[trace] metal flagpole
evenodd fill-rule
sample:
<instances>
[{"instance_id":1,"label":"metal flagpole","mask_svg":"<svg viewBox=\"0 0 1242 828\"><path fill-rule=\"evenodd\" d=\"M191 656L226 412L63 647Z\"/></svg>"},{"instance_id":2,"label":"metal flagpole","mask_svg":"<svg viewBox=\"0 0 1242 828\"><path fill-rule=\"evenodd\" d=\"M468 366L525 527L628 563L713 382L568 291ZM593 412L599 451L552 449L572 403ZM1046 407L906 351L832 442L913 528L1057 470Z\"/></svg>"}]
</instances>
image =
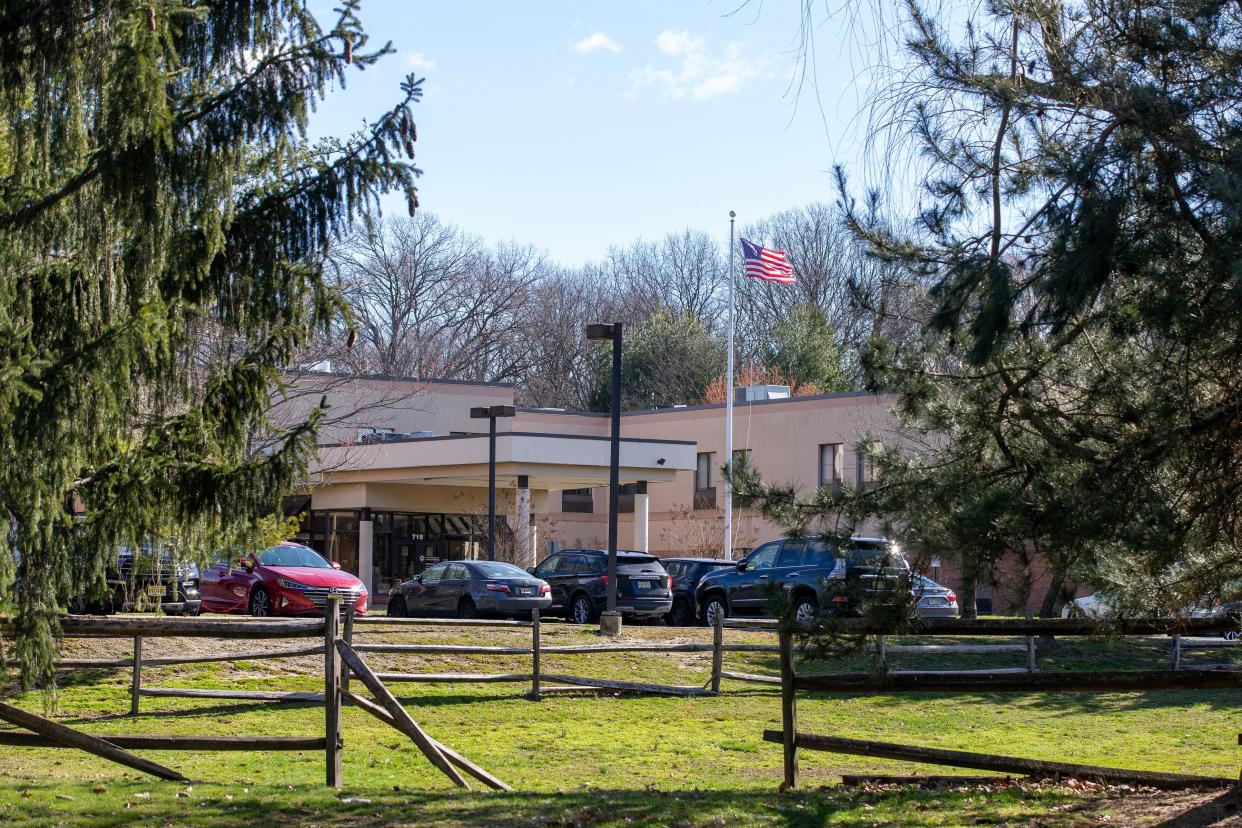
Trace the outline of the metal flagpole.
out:
<instances>
[{"instance_id":1,"label":"metal flagpole","mask_svg":"<svg viewBox=\"0 0 1242 828\"><path fill-rule=\"evenodd\" d=\"M735 253L734 232L735 212L730 210L729 283L729 315L727 345L727 373L725 435L725 461L732 470L733 415L734 341L734 269ZM732 491L731 482L727 476L724 482L724 556L726 560L732 560Z\"/></svg>"}]
</instances>

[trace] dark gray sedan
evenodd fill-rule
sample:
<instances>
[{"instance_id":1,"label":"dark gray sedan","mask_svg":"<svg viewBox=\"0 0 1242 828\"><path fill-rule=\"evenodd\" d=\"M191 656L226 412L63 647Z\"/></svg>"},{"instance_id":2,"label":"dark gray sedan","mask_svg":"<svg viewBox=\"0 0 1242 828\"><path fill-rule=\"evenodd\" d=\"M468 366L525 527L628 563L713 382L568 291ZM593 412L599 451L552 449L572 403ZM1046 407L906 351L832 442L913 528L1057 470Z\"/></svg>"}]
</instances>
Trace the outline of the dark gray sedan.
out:
<instances>
[{"instance_id":1,"label":"dark gray sedan","mask_svg":"<svg viewBox=\"0 0 1242 828\"><path fill-rule=\"evenodd\" d=\"M480 616L527 617L532 609L546 610L552 602L550 585L511 564L487 561L450 561L433 565L420 575L395 587L390 593L388 611L389 616L474 618Z\"/></svg>"}]
</instances>

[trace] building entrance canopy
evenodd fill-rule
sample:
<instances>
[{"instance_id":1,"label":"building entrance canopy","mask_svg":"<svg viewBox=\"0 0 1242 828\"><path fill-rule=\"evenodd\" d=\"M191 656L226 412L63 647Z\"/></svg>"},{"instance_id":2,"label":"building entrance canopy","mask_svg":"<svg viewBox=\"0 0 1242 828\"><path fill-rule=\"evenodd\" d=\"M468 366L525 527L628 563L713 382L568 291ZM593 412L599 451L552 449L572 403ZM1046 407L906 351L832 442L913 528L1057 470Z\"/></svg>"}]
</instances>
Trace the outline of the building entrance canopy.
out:
<instances>
[{"instance_id":1,"label":"building entrance canopy","mask_svg":"<svg viewBox=\"0 0 1242 828\"><path fill-rule=\"evenodd\" d=\"M312 473L311 502L299 537L362 578L375 598L382 602L387 589L437 561L479 557L486 544L486 507L489 447L487 435L454 435L357 444L321 446ZM501 511L512 517L511 523L502 516L497 539L511 541L507 558L524 565L536 562L530 513L547 511L548 493L608 485L610 444L606 437L517 432L496 435L496 487L504 496ZM673 483L678 472L695 469L695 442L647 439L623 439L620 448L620 483ZM642 517L645 549L645 492Z\"/></svg>"},{"instance_id":2,"label":"building entrance canopy","mask_svg":"<svg viewBox=\"0 0 1242 828\"><path fill-rule=\"evenodd\" d=\"M314 467L315 484L376 483L486 487L488 483L488 439L486 435L464 435L321 447ZM522 476L530 489L552 491L606 485L609 477L609 442L606 437L509 432L496 435L497 487L514 488ZM678 471L695 469L696 449L693 441L622 439L620 454L620 482L673 482Z\"/></svg>"}]
</instances>

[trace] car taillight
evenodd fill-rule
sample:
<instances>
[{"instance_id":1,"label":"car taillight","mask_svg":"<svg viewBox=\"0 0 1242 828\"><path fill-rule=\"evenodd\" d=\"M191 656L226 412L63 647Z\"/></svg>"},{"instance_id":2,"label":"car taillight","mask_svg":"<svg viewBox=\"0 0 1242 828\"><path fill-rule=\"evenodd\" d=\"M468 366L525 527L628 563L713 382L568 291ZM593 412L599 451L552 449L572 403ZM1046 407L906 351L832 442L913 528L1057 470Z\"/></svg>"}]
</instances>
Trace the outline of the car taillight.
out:
<instances>
[{"instance_id":1,"label":"car taillight","mask_svg":"<svg viewBox=\"0 0 1242 828\"><path fill-rule=\"evenodd\" d=\"M540 595L545 595L551 593L551 586L545 583L541 586L540 591Z\"/></svg>"},{"instance_id":2,"label":"car taillight","mask_svg":"<svg viewBox=\"0 0 1242 828\"><path fill-rule=\"evenodd\" d=\"M609 583L609 575L601 575L600 578L601 581L604 586L607 587Z\"/></svg>"},{"instance_id":3,"label":"car taillight","mask_svg":"<svg viewBox=\"0 0 1242 828\"><path fill-rule=\"evenodd\" d=\"M946 596L949 603L956 603L957 597L955 593L950 593Z\"/></svg>"},{"instance_id":4,"label":"car taillight","mask_svg":"<svg viewBox=\"0 0 1242 828\"><path fill-rule=\"evenodd\" d=\"M670 576L666 576L666 588L672 591L673 587L673 578Z\"/></svg>"},{"instance_id":5,"label":"car taillight","mask_svg":"<svg viewBox=\"0 0 1242 828\"><path fill-rule=\"evenodd\" d=\"M506 584L500 584L488 583L485 588L490 591L508 594L510 593L510 587Z\"/></svg>"}]
</instances>

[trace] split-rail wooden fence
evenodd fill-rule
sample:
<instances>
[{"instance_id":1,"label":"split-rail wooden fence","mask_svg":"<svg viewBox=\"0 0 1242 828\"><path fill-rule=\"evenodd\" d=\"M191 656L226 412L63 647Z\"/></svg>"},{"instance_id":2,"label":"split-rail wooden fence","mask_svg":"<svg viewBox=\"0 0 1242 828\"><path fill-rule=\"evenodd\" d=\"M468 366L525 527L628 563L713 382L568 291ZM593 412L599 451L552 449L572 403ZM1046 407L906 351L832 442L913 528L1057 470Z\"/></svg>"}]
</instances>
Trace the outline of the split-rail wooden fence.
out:
<instances>
[{"instance_id":1,"label":"split-rail wooden fence","mask_svg":"<svg viewBox=\"0 0 1242 828\"><path fill-rule=\"evenodd\" d=\"M1055 762L803 733L797 728L797 695L799 691L860 693L949 692L989 693L1058 691L1099 692L1212 688L1242 688L1242 673L1231 664L1182 669L1175 658L1169 669L1034 672L997 670L857 672L799 676L796 669L793 636L785 629L779 631L782 730L764 730L763 740L783 745L784 787L796 787L799 781L799 750L815 750L1041 777L1084 777L1112 783L1134 783L1160 788L1216 788L1237 785L1237 779L1210 777ZM1190 635L1224 631L1232 623L1226 620L1200 619L1149 619L1104 623L1082 619L950 619L925 622L918 635L985 636L1092 636L1104 632L1114 635ZM846 625L878 636L888 632L863 621ZM1181 642L1174 640L1175 654Z\"/></svg>"}]
</instances>

